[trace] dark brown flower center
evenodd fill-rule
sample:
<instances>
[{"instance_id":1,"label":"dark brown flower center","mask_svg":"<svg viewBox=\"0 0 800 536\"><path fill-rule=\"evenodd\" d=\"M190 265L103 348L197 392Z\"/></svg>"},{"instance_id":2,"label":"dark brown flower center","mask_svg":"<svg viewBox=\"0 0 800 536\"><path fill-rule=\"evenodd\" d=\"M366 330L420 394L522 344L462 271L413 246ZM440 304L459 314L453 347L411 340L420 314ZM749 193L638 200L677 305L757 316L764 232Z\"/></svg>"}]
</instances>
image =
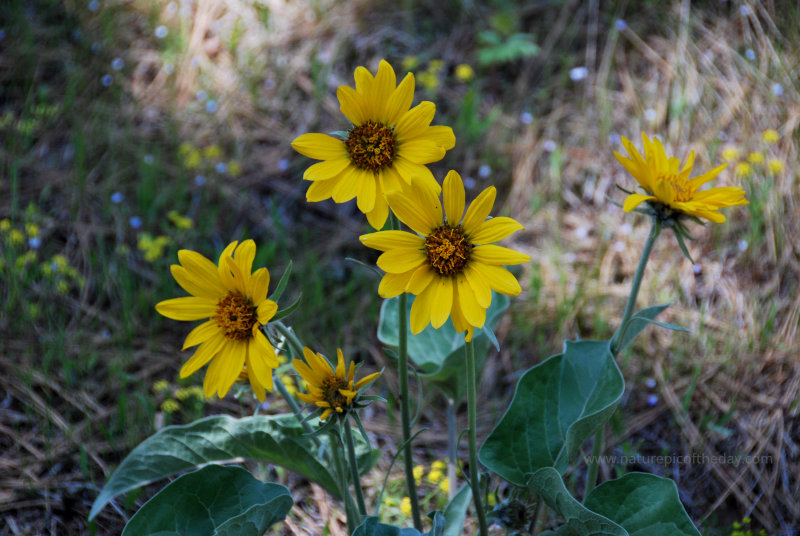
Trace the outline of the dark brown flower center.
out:
<instances>
[{"instance_id":1,"label":"dark brown flower center","mask_svg":"<svg viewBox=\"0 0 800 536\"><path fill-rule=\"evenodd\" d=\"M358 168L373 171L378 171L392 164L395 155L396 143L392 129L374 121L367 122L350 130L348 137L344 142L353 164Z\"/></svg>"},{"instance_id":2,"label":"dark brown flower center","mask_svg":"<svg viewBox=\"0 0 800 536\"><path fill-rule=\"evenodd\" d=\"M340 408L345 409L348 405L346 397L339 392L340 389L349 389L348 381L334 376L330 376L324 380L321 387L323 394L323 400L329 403L332 409Z\"/></svg>"},{"instance_id":3,"label":"dark brown flower center","mask_svg":"<svg viewBox=\"0 0 800 536\"><path fill-rule=\"evenodd\" d=\"M257 320L257 313L256 308L248 298L236 293L229 293L226 297L219 301L214 318L218 325L223 331L225 336L230 339L239 341L246 340L252 337L252 329Z\"/></svg>"},{"instance_id":4,"label":"dark brown flower center","mask_svg":"<svg viewBox=\"0 0 800 536\"><path fill-rule=\"evenodd\" d=\"M450 276L460 273L469 261L472 245L467 239L461 226L454 227L445 223L433 231L425 240L425 247L429 263L437 273L443 276Z\"/></svg>"}]
</instances>

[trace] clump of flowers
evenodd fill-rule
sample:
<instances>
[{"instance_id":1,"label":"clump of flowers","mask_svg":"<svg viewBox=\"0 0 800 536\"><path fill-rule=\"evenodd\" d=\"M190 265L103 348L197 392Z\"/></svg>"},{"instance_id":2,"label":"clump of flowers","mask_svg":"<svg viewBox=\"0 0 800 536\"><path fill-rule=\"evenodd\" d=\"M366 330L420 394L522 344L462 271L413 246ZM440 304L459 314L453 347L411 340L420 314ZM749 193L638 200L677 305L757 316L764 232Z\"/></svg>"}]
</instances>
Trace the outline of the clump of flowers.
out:
<instances>
[{"instance_id":1,"label":"clump of flowers","mask_svg":"<svg viewBox=\"0 0 800 536\"><path fill-rule=\"evenodd\" d=\"M144 257L147 262L153 262L163 257L166 248L170 243L171 241L169 237L164 235L160 235L156 237L149 233L141 233L138 238L137 248L144 253Z\"/></svg>"},{"instance_id":2,"label":"clump of flowers","mask_svg":"<svg viewBox=\"0 0 800 536\"><path fill-rule=\"evenodd\" d=\"M229 244L221 254L217 265L195 251L183 250L178 252L179 264L170 266L173 277L191 296L166 300L156 304L156 311L171 319L189 321L209 319L191 331L184 342L183 349L200 345L193 355L182 367L180 373L181 378L186 378L210 362L204 381L204 393L207 398L216 393L223 397L244 370L259 401L265 400L265 390L273 391L272 371L279 365L274 349L261 330L277 312L277 304L267 298L270 275L265 267L251 273L256 251L255 243L250 239L239 244L236 240Z\"/></svg>"}]
</instances>

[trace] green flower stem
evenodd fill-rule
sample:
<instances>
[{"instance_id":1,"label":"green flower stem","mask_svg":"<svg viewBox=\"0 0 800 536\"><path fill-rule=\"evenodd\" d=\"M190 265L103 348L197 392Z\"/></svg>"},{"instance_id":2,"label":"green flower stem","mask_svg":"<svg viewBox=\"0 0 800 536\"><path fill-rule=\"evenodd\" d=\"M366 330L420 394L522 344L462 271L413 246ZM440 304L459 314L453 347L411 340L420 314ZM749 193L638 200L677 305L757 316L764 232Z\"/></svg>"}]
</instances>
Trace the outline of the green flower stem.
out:
<instances>
[{"instance_id":1,"label":"green flower stem","mask_svg":"<svg viewBox=\"0 0 800 536\"><path fill-rule=\"evenodd\" d=\"M273 378L273 382L281 395L287 403L298 421L302 426L305 433L309 434L313 432L313 429L309 423L305 421L305 417L301 409L294 398L292 397L279 377L275 376Z\"/></svg>"},{"instance_id":2,"label":"green flower stem","mask_svg":"<svg viewBox=\"0 0 800 536\"><path fill-rule=\"evenodd\" d=\"M345 507L348 529L348 533L352 534L361 522L361 517L354 505L347 480L342 457L341 438L333 429L329 433L332 455L339 480L340 489L345 503Z\"/></svg>"},{"instance_id":3,"label":"green flower stem","mask_svg":"<svg viewBox=\"0 0 800 536\"><path fill-rule=\"evenodd\" d=\"M597 480L599 464L599 458L603 450L604 434L604 430L605 426L601 426L600 430L596 432L594 437L592 453L588 467L583 498L584 502L589 494L594 488Z\"/></svg>"},{"instance_id":4,"label":"green flower stem","mask_svg":"<svg viewBox=\"0 0 800 536\"><path fill-rule=\"evenodd\" d=\"M349 423L346 419L342 419L339 424L343 426L347 447L351 476L356 495L356 499L359 512L362 517L367 515L363 491L360 480L359 470L351 427Z\"/></svg>"},{"instance_id":5,"label":"green flower stem","mask_svg":"<svg viewBox=\"0 0 800 536\"><path fill-rule=\"evenodd\" d=\"M447 424L448 446L448 477L449 489L448 498L452 500L456 490L457 442L457 433L456 435L457 420L455 400L447 397Z\"/></svg>"},{"instance_id":6,"label":"green flower stem","mask_svg":"<svg viewBox=\"0 0 800 536\"><path fill-rule=\"evenodd\" d=\"M610 343L610 347L612 355L616 356L619 350L620 345L628 324L633 315L644 272L654 244L661 230L661 223L657 218L653 218L653 224L637 268L632 285L631 291L624 312L622 320Z\"/></svg>"},{"instance_id":7,"label":"green flower stem","mask_svg":"<svg viewBox=\"0 0 800 536\"><path fill-rule=\"evenodd\" d=\"M274 325L279 332L284 336L291 350L293 356L298 359L303 359L303 345L294 332L281 322L275 322Z\"/></svg>"},{"instance_id":8,"label":"green flower stem","mask_svg":"<svg viewBox=\"0 0 800 536\"><path fill-rule=\"evenodd\" d=\"M477 419L476 415L477 397L476 364L473 341L466 342L467 373L468 413L469 431L468 435L469 451L469 473L475 508L479 523L480 536L488 536L487 523L482 501L479 480L479 465L477 451Z\"/></svg>"},{"instance_id":9,"label":"green flower stem","mask_svg":"<svg viewBox=\"0 0 800 536\"><path fill-rule=\"evenodd\" d=\"M414 526L417 530L422 531L422 522L417 494L415 478L413 472L413 461L409 399L408 368L407 338L408 320L406 313L407 303L407 294L403 293L399 295L398 312L398 367L402 430L402 439L404 446L404 464L408 496L410 501ZM400 230L400 223L394 214L390 213L391 229Z\"/></svg>"}]
</instances>

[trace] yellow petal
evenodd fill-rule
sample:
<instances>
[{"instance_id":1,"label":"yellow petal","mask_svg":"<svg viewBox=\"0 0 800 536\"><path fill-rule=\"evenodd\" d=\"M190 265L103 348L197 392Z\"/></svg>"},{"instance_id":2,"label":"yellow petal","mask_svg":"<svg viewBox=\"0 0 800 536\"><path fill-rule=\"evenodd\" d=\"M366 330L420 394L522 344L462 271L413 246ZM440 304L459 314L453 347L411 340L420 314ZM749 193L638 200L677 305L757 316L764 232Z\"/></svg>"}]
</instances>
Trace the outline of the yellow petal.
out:
<instances>
[{"instance_id":1,"label":"yellow petal","mask_svg":"<svg viewBox=\"0 0 800 536\"><path fill-rule=\"evenodd\" d=\"M414 74L408 73L401 82L394 90L389 98L382 118L385 124L390 125L394 125L404 113L408 111L413 100L415 85Z\"/></svg>"},{"instance_id":2,"label":"yellow petal","mask_svg":"<svg viewBox=\"0 0 800 536\"><path fill-rule=\"evenodd\" d=\"M394 71L390 64L384 60L381 60L379 67L371 88L372 98L376 104L372 117L381 121L385 120L386 115L385 111L386 105L396 87L396 76Z\"/></svg>"},{"instance_id":3,"label":"yellow petal","mask_svg":"<svg viewBox=\"0 0 800 536\"><path fill-rule=\"evenodd\" d=\"M520 223L513 219L508 217L495 217L487 220L480 224L472 235L468 237L473 244L486 244L498 241L506 237L519 230L525 229Z\"/></svg>"},{"instance_id":4,"label":"yellow petal","mask_svg":"<svg viewBox=\"0 0 800 536\"><path fill-rule=\"evenodd\" d=\"M280 364L274 349L269 341L262 331L256 329L253 334L253 338L260 347L266 363L269 368L276 369Z\"/></svg>"},{"instance_id":5,"label":"yellow petal","mask_svg":"<svg viewBox=\"0 0 800 536\"><path fill-rule=\"evenodd\" d=\"M460 224L464 212L465 204L465 189L460 175L454 170L450 170L443 181L443 201L445 214L449 224L453 226Z\"/></svg>"},{"instance_id":6,"label":"yellow petal","mask_svg":"<svg viewBox=\"0 0 800 536\"><path fill-rule=\"evenodd\" d=\"M212 299L218 299L225 295L224 290L220 290L219 280L216 281L217 284L213 286L207 286L201 276L192 273L181 265L171 265L170 270L174 278L182 288L194 296Z\"/></svg>"},{"instance_id":7,"label":"yellow petal","mask_svg":"<svg viewBox=\"0 0 800 536\"><path fill-rule=\"evenodd\" d=\"M354 76L356 87L356 91L362 95L367 95L371 89L373 80L373 76L366 67L360 66L355 69Z\"/></svg>"},{"instance_id":8,"label":"yellow petal","mask_svg":"<svg viewBox=\"0 0 800 536\"><path fill-rule=\"evenodd\" d=\"M636 194L631 194L626 198L624 202L623 209L625 212L629 212L635 208L640 204L645 201L650 200L657 200L654 196L650 195L646 195L635 193Z\"/></svg>"},{"instance_id":9,"label":"yellow petal","mask_svg":"<svg viewBox=\"0 0 800 536\"><path fill-rule=\"evenodd\" d=\"M492 186L482 191L474 201L470 205L466 212L462 225L465 232L470 235L476 232L480 225L484 223L492 208L496 197L496 188Z\"/></svg>"},{"instance_id":10,"label":"yellow petal","mask_svg":"<svg viewBox=\"0 0 800 536\"><path fill-rule=\"evenodd\" d=\"M498 265L512 265L521 264L530 261L530 256L512 249L494 245L481 245L472 249L471 256L471 260L487 264Z\"/></svg>"},{"instance_id":11,"label":"yellow petal","mask_svg":"<svg viewBox=\"0 0 800 536\"><path fill-rule=\"evenodd\" d=\"M374 173L369 176L369 174L362 174L362 180L359 185L357 195L357 205L360 211L365 214L369 213L374 207L376 200L377 178Z\"/></svg>"},{"instance_id":12,"label":"yellow petal","mask_svg":"<svg viewBox=\"0 0 800 536\"><path fill-rule=\"evenodd\" d=\"M237 291L237 286L230 269L225 259L231 258L235 249L238 245L238 241L233 241L227 246L220 255L218 262L218 271L219 279L228 291L233 292Z\"/></svg>"},{"instance_id":13,"label":"yellow petal","mask_svg":"<svg viewBox=\"0 0 800 536\"><path fill-rule=\"evenodd\" d=\"M375 372L365 377L358 381L355 385L355 390L359 390L366 385L373 381L380 376L381 372Z\"/></svg>"},{"instance_id":14,"label":"yellow petal","mask_svg":"<svg viewBox=\"0 0 800 536\"><path fill-rule=\"evenodd\" d=\"M318 133L309 133L297 137L291 144L292 148L305 156L318 160L335 160L348 157L344 143L340 140L329 135Z\"/></svg>"},{"instance_id":15,"label":"yellow petal","mask_svg":"<svg viewBox=\"0 0 800 536\"><path fill-rule=\"evenodd\" d=\"M205 342L197 349L193 355L182 367L180 371L180 379L186 378L204 366L218 353L222 346L227 340L220 332L217 336L213 337Z\"/></svg>"},{"instance_id":16,"label":"yellow petal","mask_svg":"<svg viewBox=\"0 0 800 536\"><path fill-rule=\"evenodd\" d=\"M517 295L521 292L521 288L515 277L506 269L500 266L489 265L476 262L471 264L492 289L503 294L510 295Z\"/></svg>"},{"instance_id":17,"label":"yellow petal","mask_svg":"<svg viewBox=\"0 0 800 536\"><path fill-rule=\"evenodd\" d=\"M456 279L457 293L457 297L460 308L460 312L464 315L465 320L472 326L483 327L486 315L486 309L481 307L476 300L474 293L471 287L463 274L459 274Z\"/></svg>"},{"instance_id":18,"label":"yellow petal","mask_svg":"<svg viewBox=\"0 0 800 536\"><path fill-rule=\"evenodd\" d=\"M388 273L403 273L416 268L426 262L427 256L421 251L417 249L394 249L380 254L376 264L383 270Z\"/></svg>"},{"instance_id":19,"label":"yellow petal","mask_svg":"<svg viewBox=\"0 0 800 536\"><path fill-rule=\"evenodd\" d=\"M352 87L342 85L337 90L337 97L340 103L340 111L350 120L352 124L357 126L361 125L369 119L365 107L364 97L360 96Z\"/></svg>"},{"instance_id":20,"label":"yellow petal","mask_svg":"<svg viewBox=\"0 0 800 536\"><path fill-rule=\"evenodd\" d=\"M252 280L252 293L250 297L255 305L260 305L267 297L270 278L270 274L266 268L260 268L253 273Z\"/></svg>"},{"instance_id":21,"label":"yellow petal","mask_svg":"<svg viewBox=\"0 0 800 536\"><path fill-rule=\"evenodd\" d=\"M442 326L450 315L453 303L453 291L454 279L447 277L440 277L435 279L431 285L435 288L436 293L431 306L431 323L433 327L437 329Z\"/></svg>"},{"instance_id":22,"label":"yellow petal","mask_svg":"<svg viewBox=\"0 0 800 536\"><path fill-rule=\"evenodd\" d=\"M273 317L278 310L278 306L276 302L267 299L263 301L258 305L257 310L257 315L258 323L262 325L266 325Z\"/></svg>"},{"instance_id":23,"label":"yellow petal","mask_svg":"<svg viewBox=\"0 0 800 536\"><path fill-rule=\"evenodd\" d=\"M207 341L214 336L221 333L219 326L215 320L211 319L196 327L187 335L183 345L182 350L192 347Z\"/></svg>"},{"instance_id":24,"label":"yellow petal","mask_svg":"<svg viewBox=\"0 0 800 536\"><path fill-rule=\"evenodd\" d=\"M365 180L365 172L355 168L350 168L338 178L332 194L333 201L340 204L351 200L357 196L362 180ZM369 176L368 180L373 180Z\"/></svg>"},{"instance_id":25,"label":"yellow petal","mask_svg":"<svg viewBox=\"0 0 800 536\"><path fill-rule=\"evenodd\" d=\"M430 141L442 147L446 150L450 150L455 146L456 138L451 127L445 126L437 126L429 126L424 134L415 139Z\"/></svg>"},{"instance_id":26,"label":"yellow petal","mask_svg":"<svg viewBox=\"0 0 800 536\"><path fill-rule=\"evenodd\" d=\"M207 375L212 375L212 384L221 399L224 397L239 375L242 370L245 360L246 346L247 342L228 340L223 346L218 356L210 363Z\"/></svg>"},{"instance_id":27,"label":"yellow petal","mask_svg":"<svg viewBox=\"0 0 800 536\"><path fill-rule=\"evenodd\" d=\"M197 279L197 283L210 289L214 289L216 295L223 296L228 292L219 279L217 266L210 260L196 252L189 250L180 250L178 253L179 263L189 271L193 278Z\"/></svg>"},{"instance_id":28,"label":"yellow petal","mask_svg":"<svg viewBox=\"0 0 800 536\"><path fill-rule=\"evenodd\" d=\"M414 273L415 273L416 269L409 270L411 271L398 274L390 273L385 274L381 280L378 291L379 295L384 299L394 297L405 292L406 286Z\"/></svg>"},{"instance_id":29,"label":"yellow petal","mask_svg":"<svg viewBox=\"0 0 800 536\"><path fill-rule=\"evenodd\" d=\"M264 345L254 337L247 342L247 359L248 375L256 378L261 385L265 385L271 381L272 375L272 368L268 366L268 362L278 361L270 344ZM265 351L268 347L269 351Z\"/></svg>"},{"instance_id":30,"label":"yellow petal","mask_svg":"<svg viewBox=\"0 0 800 536\"><path fill-rule=\"evenodd\" d=\"M231 257L227 257L223 259L223 261L232 277L232 281L234 286L231 290L242 295L247 295L248 291L247 284L249 278L245 278L245 277L235 260Z\"/></svg>"},{"instance_id":31,"label":"yellow petal","mask_svg":"<svg viewBox=\"0 0 800 536\"><path fill-rule=\"evenodd\" d=\"M182 297L165 300L156 304L156 310L162 315L168 318L187 321L196 320L213 317L216 313L218 301L213 299L197 297Z\"/></svg>"},{"instance_id":32,"label":"yellow petal","mask_svg":"<svg viewBox=\"0 0 800 536\"><path fill-rule=\"evenodd\" d=\"M490 306L492 297L491 292L491 288L489 284L484 278L482 274L475 269L474 263L470 263L465 268L463 273L475 296L476 300L480 307L487 308Z\"/></svg>"},{"instance_id":33,"label":"yellow petal","mask_svg":"<svg viewBox=\"0 0 800 536\"><path fill-rule=\"evenodd\" d=\"M436 274L427 263L426 263L415 270L406 287L406 291L415 295L421 294L433 280Z\"/></svg>"},{"instance_id":34,"label":"yellow petal","mask_svg":"<svg viewBox=\"0 0 800 536\"><path fill-rule=\"evenodd\" d=\"M246 278L250 278L252 271L252 266L255 258L256 250L255 242L251 239L249 239L242 242L236 249L234 255L234 259L242 274Z\"/></svg>"},{"instance_id":35,"label":"yellow petal","mask_svg":"<svg viewBox=\"0 0 800 536\"><path fill-rule=\"evenodd\" d=\"M292 364L294 368L306 383L313 385L321 385L324 379L321 374L314 370L301 360L293 359Z\"/></svg>"},{"instance_id":36,"label":"yellow petal","mask_svg":"<svg viewBox=\"0 0 800 536\"><path fill-rule=\"evenodd\" d=\"M425 134L435 114L435 107L434 103L428 101L424 101L401 116L396 125L394 130L397 141L401 143L408 141Z\"/></svg>"},{"instance_id":37,"label":"yellow petal","mask_svg":"<svg viewBox=\"0 0 800 536\"><path fill-rule=\"evenodd\" d=\"M451 317L454 328L458 333L466 332L465 339L466 341L470 341L472 336L473 327L466 319L462 311L460 303L460 299L458 296L458 290L455 286L455 291L453 308L451 312Z\"/></svg>"},{"instance_id":38,"label":"yellow petal","mask_svg":"<svg viewBox=\"0 0 800 536\"><path fill-rule=\"evenodd\" d=\"M344 171L351 163L350 157L344 157L325 161L314 164L307 168L303 175L303 180L314 181L326 181L336 177Z\"/></svg>"},{"instance_id":39,"label":"yellow petal","mask_svg":"<svg viewBox=\"0 0 800 536\"><path fill-rule=\"evenodd\" d=\"M387 251L393 249L424 249L425 239L417 235L403 231L393 230L387 231L382 231L361 235L358 240L367 247L383 251Z\"/></svg>"},{"instance_id":40,"label":"yellow petal","mask_svg":"<svg viewBox=\"0 0 800 536\"><path fill-rule=\"evenodd\" d=\"M433 283L426 288L424 292L415 298L410 314L410 326L413 334L418 334L431 322L431 309L436 293L436 286Z\"/></svg>"},{"instance_id":41,"label":"yellow petal","mask_svg":"<svg viewBox=\"0 0 800 536\"><path fill-rule=\"evenodd\" d=\"M427 236L437 227L441 224L441 214L438 218L434 216L435 207L426 207L416 198L401 192L393 192L387 194L387 199L393 211L401 221L413 230L422 235Z\"/></svg>"},{"instance_id":42,"label":"yellow petal","mask_svg":"<svg viewBox=\"0 0 800 536\"><path fill-rule=\"evenodd\" d=\"M367 220L373 228L379 230L383 227L388 217L389 207L381 186L381 181L378 181L376 185L376 192L375 203L372 210L366 213Z\"/></svg>"},{"instance_id":43,"label":"yellow petal","mask_svg":"<svg viewBox=\"0 0 800 536\"><path fill-rule=\"evenodd\" d=\"M306 193L306 198L308 202L318 202L330 198L333 194L333 192L341 178L341 176L327 180L319 181L312 183Z\"/></svg>"},{"instance_id":44,"label":"yellow petal","mask_svg":"<svg viewBox=\"0 0 800 536\"><path fill-rule=\"evenodd\" d=\"M693 178L688 182L689 187L695 192L699 187L714 179L726 168L728 164L727 163L716 167L709 171L703 174Z\"/></svg>"},{"instance_id":45,"label":"yellow petal","mask_svg":"<svg viewBox=\"0 0 800 536\"><path fill-rule=\"evenodd\" d=\"M337 363L336 370L335 374L338 378L343 379L345 378L345 361L341 349L337 349Z\"/></svg>"},{"instance_id":46,"label":"yellow petal","mask_svg":"<svg viewBox=\"0 0 800 536\"><path fill-rule=\"evenodd\" d=\"M430 141L417 139L404 142L398 146L398 155L407 160L413 163L420 164L426 164L439 161L443 158L446 152L444 148Z\"/></svg>"}]
</instances>

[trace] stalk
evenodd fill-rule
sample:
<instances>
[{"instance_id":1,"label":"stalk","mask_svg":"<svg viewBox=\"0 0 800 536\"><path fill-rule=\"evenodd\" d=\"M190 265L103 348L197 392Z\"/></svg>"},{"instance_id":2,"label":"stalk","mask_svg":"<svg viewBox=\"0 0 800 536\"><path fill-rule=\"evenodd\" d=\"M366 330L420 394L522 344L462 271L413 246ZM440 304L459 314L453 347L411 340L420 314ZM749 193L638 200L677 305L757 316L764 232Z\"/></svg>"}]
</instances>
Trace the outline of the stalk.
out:
<instances>
[{"instance_id":1,"label":"stalk","mask_svg":"<svg viewBox=\"0 0 800 536\"><path fill-rule=\"evenodd\" d=\"M422 531L422 523L413 469L413 462L409 398L407 341L408 319L406 314L407 302L407 294L403 293L399 296L398 305L398 367L402 430L402 438L404 445L403 454L408 496L410 500L414 526L417 530ZM391 212L391 227L396 230L400 230L400 223L395 215Z\"/></svg>"},{"instance_id":2,"label":"stalk","mask_svg":"<svg viewBox=\"0 0 800 536\"><path fill-rule=\"evenodd\" d=\"M332 456L336 468L339 484L345 505L348 529L348 534L353 534L355 530L361 522L361 517L359 513L355 508L347 480L342 457L341 441L339 436L333 430L329 433L331 444ZM336 418L332 415L331 418Z\"/></svg>"},{"instance_id":3,"label":"stalk","mask_svg":"<svg viewBox=\"0 0 800 536\"><path fill-rule=\"evenodd\" d=\"M347 447L351 476L355 491L357 504L360 515L363 517L367 515L363 491L361 484L359 471L352 432L350 424L345 419L341 419L340 424L343 422L344 431Z\"/></svg>"},{"instance_id":4,"label":"stalk","mask_svg":"<svg viewBox=\"0 0 800 536\"><path fill-rule=\"evenodd\" d=\"M457 453L457 437L456 432L457 420L455 404L455 400L448 397L447 402L448 452L448 478L449 488L448 499L452 500L456 490L456 475Z\"/></svg>"},{"instance_id":5,"label":"stalk","mask_svg":"<svg viewBox=\"0 0 800 536\"><path fill-rule=\"evenodd\" d=\"M479 480L479 469L477 451L477 423L476 410L477 388L475 356L473 342L469 340L466 344L467 370L468 414L469 431L468 436L469 449L470 481L476 513L479 520L480 536L488 536L487 523L482 501Z\"/></svg>"},{"instance_id":6,"label":"stalk","mask_svg":"<svg viewBox=\"0 0 800 536\"><path fill-rule=\"evenodd\" d=\"M628 324L633 315L644 272L654 244L661 230L661 223L657 218L653 218L653 224L637 268L632 285L631 291L624 311L623 318L619 327L612 338L610 344L612 355L616 356L617 353Z\"/></svg>"},{"instance_id":7,"label":"stalk","mask_svg":"<svg viewBox=\"0 0 800 536\"><path fill-rule=\"evenodd\" d=\"M605 426L602 426L596 433L594 437L592 453L589 463L586 477L584 493L584 502L589 494L594 488L597 480L599 465L599 458L603 450L604 434Z\"/></svg>"}]
</instances>

